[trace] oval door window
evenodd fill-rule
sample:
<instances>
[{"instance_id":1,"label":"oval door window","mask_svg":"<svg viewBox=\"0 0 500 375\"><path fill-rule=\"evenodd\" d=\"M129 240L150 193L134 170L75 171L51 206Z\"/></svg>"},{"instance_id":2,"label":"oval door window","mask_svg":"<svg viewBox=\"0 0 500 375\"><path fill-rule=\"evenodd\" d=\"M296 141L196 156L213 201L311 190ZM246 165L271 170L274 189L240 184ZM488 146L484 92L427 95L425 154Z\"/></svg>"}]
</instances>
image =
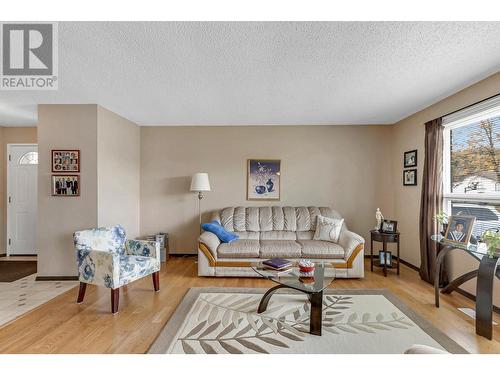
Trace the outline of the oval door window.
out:
<instances>
[{"instance_id":1,"label":"oval door window","mask_svg":"<svg viewBox=\"0 0 500 375\"><path fill-rule=\"evenodd\" d=\"M28 152L21 156L21 157L19 160L19 164L22 165L34 165L38 164L38 152L30 151L32 152Z\"/></svg>"}]
</instances>

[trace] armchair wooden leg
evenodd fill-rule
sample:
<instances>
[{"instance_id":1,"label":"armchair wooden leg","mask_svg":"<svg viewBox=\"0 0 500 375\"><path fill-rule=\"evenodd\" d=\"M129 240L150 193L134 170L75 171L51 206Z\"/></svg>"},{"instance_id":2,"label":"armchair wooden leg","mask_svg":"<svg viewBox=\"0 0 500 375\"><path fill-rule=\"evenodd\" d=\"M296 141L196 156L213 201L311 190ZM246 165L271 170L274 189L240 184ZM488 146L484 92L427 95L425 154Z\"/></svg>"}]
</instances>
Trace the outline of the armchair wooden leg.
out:
<instances>
[{"instance_id":1,"label":"armchair wooden leg","mask_svg":"<svg viewBox=\"0 0 500 375\"><path fill-rule=\"evenodd\" d=\"M111 289L111 303L112 313L114 314L118 312L119 302L119 288L115 289Z\"/></svg>"},{"instance_id":2,"label":"armchair wooden leg","mask_svg":"<svg viewBox=\"0 0 500 375\"><path fill-rule=\"evenodd\" d=\"M160 289L159 280L159 271L152 273L153 285L154 285L154 289L157 293Z\"/></svg>"},{"instance_id":3,"label":"armchair wooden leg","mask_svg":"<svg viewBox=\"0 0 500 375\"><path fill-rule=\"evenodd\" d=\"M79 289L78 297L77 299L77 303L82 303L84 299L87 284L82 282L80 282Z\"/></svg>"}]
</instances>

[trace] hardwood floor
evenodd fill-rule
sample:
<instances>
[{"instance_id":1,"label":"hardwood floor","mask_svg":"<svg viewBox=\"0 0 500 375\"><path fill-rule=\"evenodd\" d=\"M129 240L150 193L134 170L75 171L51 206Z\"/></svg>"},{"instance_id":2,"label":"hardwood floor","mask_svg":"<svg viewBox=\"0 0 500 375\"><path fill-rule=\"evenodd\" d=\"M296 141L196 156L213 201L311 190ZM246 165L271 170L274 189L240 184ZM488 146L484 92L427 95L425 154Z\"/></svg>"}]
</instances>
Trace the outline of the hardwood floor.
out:
<instances>
[{"instance_id":1,"label":"hardwood floor","mask_svg":"<svg viewBox=\"0 0 500 375\"><path fill-rule=\"evenodd\" d=\"M275 284L267 280L248 278L197 278L197 266L194 258L172 258L160 272L160 291L155 294L151 277L144 278L124 288L120 296L120 312L114 316L110 312L109 288L88 286L83 304L76 304L78 286L12 322L0 328L0 353L144 353L155 339L183 297L188 288L213 286L220 287L270 287ZM444 332L471 353L500 353L500 326L494 326L494 339L490 341L475 334L474 321L455 309L463 306L473 307L473 302L456 293L442 296L440 309L434 307L432 286L421 281L416 271L402 265L400 277L392 273L385 279L380 272L370 272L368 263L365 263L365 278L360 280L337 279L332 286L339 289L358 288L388 288L404 302L422 316ZM500 316L494 313L494 319L500 323Z\"/></svg>"}]
</instances>

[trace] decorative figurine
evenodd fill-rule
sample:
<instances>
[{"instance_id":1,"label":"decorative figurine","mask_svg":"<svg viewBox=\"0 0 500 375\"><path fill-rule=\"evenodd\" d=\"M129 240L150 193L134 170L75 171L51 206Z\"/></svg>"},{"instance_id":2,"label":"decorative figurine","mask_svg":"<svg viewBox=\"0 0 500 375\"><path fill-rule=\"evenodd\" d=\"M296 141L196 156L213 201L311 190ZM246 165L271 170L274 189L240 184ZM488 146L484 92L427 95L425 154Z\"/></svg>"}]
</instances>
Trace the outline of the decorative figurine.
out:
<instances>
[{"instance_id":1,"label":"decorative figurine","mask_svg":"<svg viewBox=\"0 0 500 375\"><path fill-rule=\"evenodd\" d=\"M379 208L377 208L375 218L376 216L377 224L374 230L380 230L381 224L384 217L381 212Z\"/></svg>"}]
</instances>

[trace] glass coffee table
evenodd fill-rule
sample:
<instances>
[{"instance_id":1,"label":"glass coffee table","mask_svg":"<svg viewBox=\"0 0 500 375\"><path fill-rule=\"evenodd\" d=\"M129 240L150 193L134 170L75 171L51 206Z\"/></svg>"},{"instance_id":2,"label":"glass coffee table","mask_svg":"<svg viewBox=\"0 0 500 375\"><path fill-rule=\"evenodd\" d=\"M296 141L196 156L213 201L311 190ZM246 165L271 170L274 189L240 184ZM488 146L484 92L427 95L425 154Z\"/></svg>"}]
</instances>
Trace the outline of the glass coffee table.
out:
<instances>
[{"instance_id":1,"label":"glass coffee table","mask_svg":"<svg viewBox=\"0 0 500 375\"><path fill-rule=\"evenodd\" d=\"M281 273L274 271L265 268L261 261L251 264L252 269L261 276L278 284L265 293L260 302L258 309L258 314L266 311L270 299L277 290L284 288L288 288L296 290L306 294L311 304L310 315L310 334L317 335L322 335L322 316L323 290L333 283L335 276L325 276L325 269L330 267L323 263L317 263L314 271L314 275L310 277L304 277L300 275L298 265L294 264L290 273Z\"/></svg>"}]
</instances>

